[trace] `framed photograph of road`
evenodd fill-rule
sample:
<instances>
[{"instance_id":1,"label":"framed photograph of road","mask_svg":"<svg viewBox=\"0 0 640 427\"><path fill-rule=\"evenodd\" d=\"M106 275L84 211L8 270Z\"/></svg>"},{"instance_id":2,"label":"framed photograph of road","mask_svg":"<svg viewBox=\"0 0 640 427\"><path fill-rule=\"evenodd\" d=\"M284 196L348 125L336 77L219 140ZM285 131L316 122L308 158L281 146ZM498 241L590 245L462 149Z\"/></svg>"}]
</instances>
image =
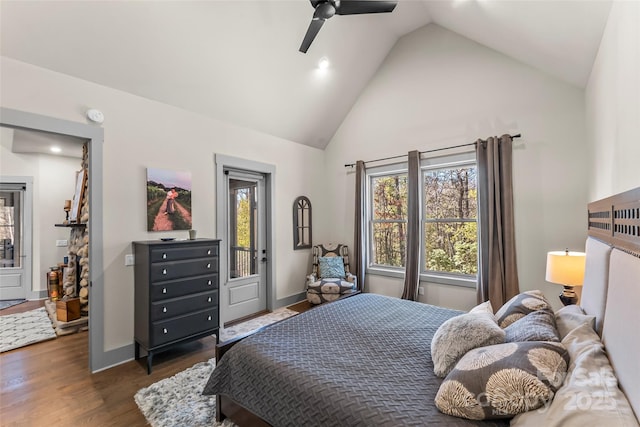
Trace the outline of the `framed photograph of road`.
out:
<instances>
[{"instance_id":1,"label":"framed photograph of road","mask_svg":"<svg viewBox=\"0 0 640 427\"><path fill-rule=\"evenodd\" d=\"M147 168L147 231L159 231L188 230L192 228L191 188L191 172L176 171L165 169Z\"/></svg>"}]
</instances>

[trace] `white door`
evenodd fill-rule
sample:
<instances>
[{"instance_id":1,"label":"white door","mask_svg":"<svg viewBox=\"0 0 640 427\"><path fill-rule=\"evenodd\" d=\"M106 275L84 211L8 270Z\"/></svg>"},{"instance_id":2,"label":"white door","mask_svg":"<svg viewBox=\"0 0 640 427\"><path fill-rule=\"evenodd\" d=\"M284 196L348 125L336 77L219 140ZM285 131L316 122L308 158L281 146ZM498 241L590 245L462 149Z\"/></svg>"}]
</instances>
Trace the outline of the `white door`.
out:
<instances>
[{"instance_id":1,"label":"white door","mask_svg":"<svg viewBox=\"0 0 640 427\"><path fill-rule=\"evenodd\" d=\"M225 180L227 209L226 210L227 238L222 241L227 254L227 277L222 279L222 291L225 295L221 300L223 306L221 310L225 313L224 320L230 321L245 317L266 310L267 299L266 290L267 256L266 249L265 180L263 175L231 170L225 170Z\"/></svg>"},{"instance_id":2,"label":"white door","mask_svg":"<svg viewBox=\"0 0 640 427\"><path fill-rule=\"evenodd\" d=\"M17 299L23 299L28 297L28 291L31 287L30 278L31 274L31 252L30 225L24 220L31 219L30 204L24 203L31 194L27 194L27 183L20 183L0 182L0 300Z\"/></svg>"}]
</instances>

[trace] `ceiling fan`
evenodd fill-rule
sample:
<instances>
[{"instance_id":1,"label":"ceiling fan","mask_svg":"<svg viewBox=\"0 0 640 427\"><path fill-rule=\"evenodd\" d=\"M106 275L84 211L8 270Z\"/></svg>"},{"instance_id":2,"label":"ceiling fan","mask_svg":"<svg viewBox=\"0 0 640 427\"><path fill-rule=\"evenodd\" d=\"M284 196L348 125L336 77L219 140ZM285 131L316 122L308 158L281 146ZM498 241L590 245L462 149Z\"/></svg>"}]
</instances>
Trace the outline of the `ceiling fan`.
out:
<instances>
[{"instance_id":1,"label":"ceiling fan","mask_svg":"<svg viewBox=\"0 0 640 427\"><path fill-rule=\"evenodd\" d=\"M309 26L299 50L301 52L306 53L325 21L335 15L347 15L392 12L398 1L384 1L370 0L366 1L356 0L310 0L311 3L315 10L312 20Z\"/></svg>"}]
</instances>

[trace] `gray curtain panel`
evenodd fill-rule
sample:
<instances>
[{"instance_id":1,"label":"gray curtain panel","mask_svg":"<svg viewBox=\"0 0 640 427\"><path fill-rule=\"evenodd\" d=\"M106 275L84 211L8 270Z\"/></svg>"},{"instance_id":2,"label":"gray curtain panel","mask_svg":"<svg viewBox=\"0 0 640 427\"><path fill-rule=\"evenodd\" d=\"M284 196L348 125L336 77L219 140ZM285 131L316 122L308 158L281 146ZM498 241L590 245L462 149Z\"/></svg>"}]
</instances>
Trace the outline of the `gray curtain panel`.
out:
<instances>
[{"instance_id":1,"label":"gray curtain panel","mask_svg":"<svg viewBox=\"0 0 640 427\"><path fill-rule=\"evenodd\" d=\"M493 307L500 307L512 297L519 293L519 286L516 263L512 176L512 139L509 134L499 137L490 137L486 141L478 140L476 147L478 174L478 213L479 235L479 265L477 291L478 304L489 299Z\"/></svg>"},{"instance_id":2,"label":"gray curtain panel","mask_svg":"<svg viewBox=\"0 0 640 427\"><path fill-rule=\"evenodd\" d=\"M402 299L417 301L418 299L419 276L420 270L420 222L421 222L419 205L420 195L420 152L415 150L408 153L408 196L406 242L405 257L405 278Z\"/></svg>"},{"instance_id":3,"label":"gray curtain panel","mask_svg":"<svg viewBox=\"0 0 640 427\"><path fill-rule=\"evenodd\" d=\"M354 241L353 255L355 262L351 263L351 268L356 270L351 272L357 277L357 282L358 290L365 292L366 252L364 244L364 238L366 235L366 228L365 215L366 209L365 205L366 177L366 170L364 161L360 160L356 162L355 197L355 206Z\"/></svg>"}]
</instances>

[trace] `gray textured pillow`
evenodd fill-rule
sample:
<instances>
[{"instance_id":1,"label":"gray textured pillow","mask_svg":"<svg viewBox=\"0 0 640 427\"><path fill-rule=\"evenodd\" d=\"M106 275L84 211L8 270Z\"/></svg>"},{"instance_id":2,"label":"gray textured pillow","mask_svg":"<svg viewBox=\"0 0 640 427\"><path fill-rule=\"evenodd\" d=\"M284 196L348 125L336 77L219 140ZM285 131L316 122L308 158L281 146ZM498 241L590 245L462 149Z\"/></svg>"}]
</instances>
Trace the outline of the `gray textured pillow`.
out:
<instances>
[{"instance_id":1,"label":"gray textured pillow","mask_svg":"<svg viewBox=\"0 0 640 427\"><path fill-rule=\"evenodd\" d=\"M478 347L502 343L504 342L505 334L504 330L499 327L490 313L468 313L449 319L442 324L435 333L431 343L431 354L434 365L434 373L441 378L446 376L450 372L461 357L470 350Z\"/></svg>"},{"instance_id":2,"label":"gray textured pillow","mask_svg":"<svg viewBox=\"0 0 640 427\"><path fill-rule=\"evenodd\" d=\"M555 312L556 325L561 339L562 339L572 330L586 322L594 331L596 326L595 316L585 314L582 308L577 305L568 305Z\"/></svg>"},{"instance_id":3,"label":"gray textured pillow","mask_svg":"<svg viewBox=\"0 0 640 427\"><path fill-rule=\"evenodd\" d=\"M473 349L460 359L455 368L443 381L436 395L435 404L441 412L454 416L476 420L502 418L509 418L514 415L541 407L553 398L554 393L562 383L566 372L569 358L567 351L560 343L542 342L519 342L502 344Z\"/></svg>"},{"instance_id":4,"label":"gray textured pillow","mask_svg":"<svg viewBox=\"0 0 640 427\"><path fill-rule=\"evenodd\" d=\"M549 303L542 292L538 290L532 290L518 294L505 303L495 314L495 316L500 327L504 328L517 320L534 311L542 309L552 309Z\"/></svg>"},{"instance_id":5,"label":"gray textured pillow","mask_svg":"<svg viewBox=\"0 0 640 427\"><path fill-rule=\"evenodd\" d=\"M559 342L560 340L555 321L554 313L549 310L544 309L535 311L512 323L504 329L505 333L505 342L543 341L548 341Z\"/></svg>"}]
</instances>

